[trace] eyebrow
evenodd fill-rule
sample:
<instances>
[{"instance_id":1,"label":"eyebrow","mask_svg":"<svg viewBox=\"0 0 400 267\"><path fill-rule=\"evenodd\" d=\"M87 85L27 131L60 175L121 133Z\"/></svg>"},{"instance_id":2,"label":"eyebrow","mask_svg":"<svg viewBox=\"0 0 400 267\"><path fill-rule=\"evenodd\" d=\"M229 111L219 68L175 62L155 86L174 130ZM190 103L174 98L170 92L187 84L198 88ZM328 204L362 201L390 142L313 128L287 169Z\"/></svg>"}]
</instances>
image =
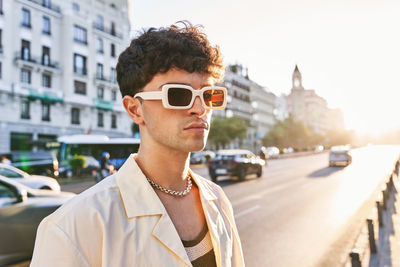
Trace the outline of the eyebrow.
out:
<instances>
[{"instance_id":1,"label":"eyebrow","mask_svg":"<svg viewBox=\"0 0 400 267\"><path fill-rule=\"evenodd\" d=\"M175 82L170 82L160 85L158 89L159 89L163 88L161 87L168 84L178 84L185 85L189 86L193 88L189 83ZM203 84L202 83L201 88L209 86L214 86L210 83L205 83L207 84Z\"/></svg>"}]
</instances>

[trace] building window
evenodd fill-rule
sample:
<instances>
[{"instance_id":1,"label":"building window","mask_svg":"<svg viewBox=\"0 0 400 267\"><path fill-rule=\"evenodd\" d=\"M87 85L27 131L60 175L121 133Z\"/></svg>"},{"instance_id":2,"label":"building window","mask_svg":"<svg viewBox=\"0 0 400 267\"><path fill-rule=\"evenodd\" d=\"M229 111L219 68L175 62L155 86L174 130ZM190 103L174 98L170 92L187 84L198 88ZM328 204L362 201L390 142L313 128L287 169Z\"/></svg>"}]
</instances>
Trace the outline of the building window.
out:
<instances>
[{"instance_id":1,"label":"building window","mask_svg":"<svg viewBox=\"0 0 400 267\"><path fill-rule=\"evenodd\" d=\"M103 39L99 37L95 40L97 40L96 43L96 47L97 53L103 54L104 53L103 46Z\"/></svg>"},{"instance_id":2,"label":"building window","mask_svg":"<svg viewBox=\"0 0 400 267\"><path fill-rule=\"evenodd\" d=\"M104 88L102 87L98 87L97 90L97 97L100 99L104 99Z\"/></svg>"},{"instance_id":3,"label":"building window","mask_svg":"<svg viewBox=\"0 0 400 267\"><path fill-rule=\"evenodd\" d=\"M98 112L98 117L96 118L98 118L97 122L97 126L100 127L104 127L104 119L103 112Z\"/></svg>"},{"instance_id":4,"label":"building window","mask_svg":"<svg viewBox=\"0 0 400 267\"><path fill-rule=\"evenodd\" d=\"M42 76L42 86L46 88L51 88L51 75L49 74L43 73Z\"/></svg>"},{"instance_id":5,"label":"building window","mask_svg":"<svg viewBox=\"0 0 400 267\"><path fill-rule=\"evenodd\" d=\"M50 121L50 104L48 103L42 103L42 121Z\"/></svg>"},{"instance_id":6,"label":"building window","mask_svg":"<svg viewBox=\"0 0 400 267\"><path fill-rule=\"evenodd\" d=\"M25 27L31 28L31 21L30 10L26 9L27 8L22 8L22 18L21 25Z\"/></svg>"},{"instance_id":7,"label":"building window","mask_svg":"<svg viewBox=\"0 0 400 267\"><path fill-rule=\"evenodd\" d=\"M111 57L115 57L116 55L115 48L115 44L111 44L111 52L110 50Z\"/></svg>"},{"instance_id":8,"label":"building window","mask_svg":"<svg viewBox=\"0 0 400 267\"><path fill-rule=\"evenodd\" d=\"M104 29L104 21L103 16L99 15L97 15L96 28L103 31Z\"/></svg>"},{"instance_id":9,"label":"building window","mask_svg":"<svg viewBox=\"0 0 400 267\"><path fill-rule=\"evenodd\" d=\"M117 122L116 118L117 119L115 114L112 114L111 117L111 128L116 129L117 127Z\"/></svg>"},{"instance_id":10,"label":"building window","mask_svg":"<svg viewBox=\"0 0 400 267\"><path fill-rule=\"evenodd\" d=\"M50 18L45 16L43 16L42 19L43 24L42 33L49 35L51 34L51 29Z\"/></svg>"},{"instance_id":11,"label":"building window","mask_svg":"<svg viewBox=\"0 0 400 267\"><path fill-rule=\"evenodd\" d=\"M28 61L30 60L30 42L26 40L22 40L21 43L21 59Z\"/></svg>"},{"instance_id":12,"label":"building window","mask_svg":"<svg viewBox=\"0 0 400 267\"><path fill-rule=\"evenodd\" d=\"M49 66L50 64L50 48L45 46L42 46L42 65Z\"/></svg>"},{"instance_id":13,"label":"building window","mask_svg":"<svg viewBox=\"0 0 400 267\"><path fill-rule=\"evenodd\" d=\"M51 6L51 0L42 0L42 5L47 8L50 8Z\"/></svg>"},{"instance_id":14,"label":"building window","mask_svg":"<svg viewBox=\"0 0 400 267\"><path fill-rule=\"evenodd\" d=\"M3 13L3 0L0 0L0 15L4 14Z\"/></svg>"},{"instance_id":15,"label":"building window","mask_svg":"<svg viewBox=\"0 0 400 267\"><path fill-rule=\"evenodd\" d=\"M0 29L0 54L3 53L2 37L2 29Z\"/></svg>"},{"instance_id":16,"label":"building window","mask_svg":"<svg viewBox=\"0 0 400 267\"><path fill-rule=\"evenodd\" d=\"M74 41L84 44L87 44L87 30L85 28L75 25L74 26Z\"/></svg>"},{"instance_id":17,"label":"building window","mask_svg":"<svg viewBox=\"0 0 400 267\"><path fill-rule=\"evenodd\" d=\"M21 102L21 119L30 119L30 104L29 100L25 99L24 98Z\"/></svg>"},{"instance_id":18,"label":"building window","mask_svg":"<svg viewBox=\"0 0 400 267\"><path fill-rule=\"evenodd\" d=\"M0 79L2 79L2 62L0 62Z\"/></svg>"},{"instance_id":19,"label":"building window","mask_svg":"<svg viewBox=\"0 0 400 267\"><path fill-rule=\"evenodd\" d=\"M96 78L102 80L103 78L103 64L99 63L97 63Z\"/></svg>"},{"instance_id":20,"label":"building window","mask_svg":"<svg viewBox=\"0 0 400 267\"><path fill-rule=\"evenodd\" d=\"M78 94L86 95L86 83L78 81L74 81L74 91L77 95Z\"/></svg>"},{"instance_id":21,"label":"building window","mask_svg":"<svg viewBox=\"0 0 400 267\"><path fill-rule=\"evenodd\" d=\"M117 94L116 90L112 90L112 101L116 101L117 95Z\"/></svg>"},{"instance_id":22,"label":"building window","mask_svg":"<svg viewBox=\"0 0 400 267\"><path fill-rule=\"evenodd\" d=\"M116 72L115 68L112 67L110 71L110 81L112 82L116 82Z\"/></svg>"},{"instance_id":23,"label":"building window","mask_svg":"<svg viewBox=\"0 0 400 267\"><path fill-rule=\"evenodd\" d=\"M79 4L78 4L74 2L72 5L72 7L74 11L75 12L79 12L80 11L80 7Z\"/></svg>"},{"instance_id":24,"label":"building window","mask_svg":"<svg viewBox=\"0 0 400 267\"><path fill-rule=\"evenodd\" d=\"M26 69L21 69L20 78L21 83L24 83L31 84L31 71Z\"/></svg>"},{"instance_id":25,"label":"building window","mask_svg":"<svg viewBox=\"0 0 400 267\"><path fill-rule=\"evenodd\" d=\"M71 108L71 124L79 125L80 123L80 112L79 108Z\"/></svg>"},{"instance_id":26,"label":"building window","mask_svg":"<svg viewBox=\"0 0 400 267\"><path fill-rule=\"evenodd\" d=\"M116 36L115 25L115 23L113 22L111 22L111 35Z\"/></svg>"},{"instance_id":27,"label":"building window","mask_svg":"<svg viewBox=\"0 0 400 267\"><path fill-rule=\"evenodd\" d=\"M74 73L80 74L82 75L86 75L87 71L86 68L86 57L75 53L74 56Z\"/></svg>"}]
</instances>

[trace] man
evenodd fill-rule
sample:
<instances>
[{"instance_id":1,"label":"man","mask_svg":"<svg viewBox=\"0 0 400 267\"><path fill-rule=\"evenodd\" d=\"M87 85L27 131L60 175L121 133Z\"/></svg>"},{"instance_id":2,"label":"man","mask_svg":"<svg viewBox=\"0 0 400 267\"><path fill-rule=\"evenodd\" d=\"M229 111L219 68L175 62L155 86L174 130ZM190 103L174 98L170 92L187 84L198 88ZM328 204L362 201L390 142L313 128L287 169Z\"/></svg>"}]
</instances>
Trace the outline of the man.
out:
<instances>
[{"instance_id":1,"label":"man","mask_svg":"<svg viewBox=\"0 0 400 267\"><path fill-rule=\"evenodd\" d=\"M31 266L245 266L239 238L230 203L220 187L192 172L189 168L190 152L203 150L209 130L212 109L220 109L225 107L227 94L226 89L213 84L223 76L222 57L218 47L211 46L205 35L198 28L184 22L182 27L175 25L168 28L151 29L132 41L129 47L120 55L117 67L117 78L123 98L124 107L134 122L139 125L141 144L138 153L130 156L119 171L78 196L45 219L39 227Z\"/></svg>"}]
</instances>

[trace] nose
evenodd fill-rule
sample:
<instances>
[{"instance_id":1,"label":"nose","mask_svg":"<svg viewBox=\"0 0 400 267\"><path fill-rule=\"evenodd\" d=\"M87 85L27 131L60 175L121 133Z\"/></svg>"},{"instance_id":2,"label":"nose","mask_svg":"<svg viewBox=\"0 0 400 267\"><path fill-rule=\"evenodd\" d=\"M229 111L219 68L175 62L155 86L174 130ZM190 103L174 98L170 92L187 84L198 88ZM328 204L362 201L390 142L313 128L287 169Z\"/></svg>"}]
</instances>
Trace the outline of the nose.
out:
<instances>
[{"instance_id":1,"label":"nose","mask_svg":"<svg viewBox=\"0 0 400 267\"><path fill-rule=\"evenodd\" d=\"M207 110L204 106L199 96L196 96L196 97L192 106L188 111L190 114L191 115L195 115L200 117L204 115L207 111Z\"/></svg>"}]
</instances>

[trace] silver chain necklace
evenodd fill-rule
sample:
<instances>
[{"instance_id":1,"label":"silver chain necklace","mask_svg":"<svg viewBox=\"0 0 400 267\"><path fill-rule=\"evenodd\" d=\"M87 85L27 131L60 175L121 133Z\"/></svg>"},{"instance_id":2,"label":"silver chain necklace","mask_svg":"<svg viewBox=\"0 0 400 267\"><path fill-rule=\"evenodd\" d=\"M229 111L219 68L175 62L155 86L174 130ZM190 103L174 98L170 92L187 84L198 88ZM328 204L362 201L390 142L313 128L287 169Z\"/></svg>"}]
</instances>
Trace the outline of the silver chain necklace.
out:
<instances>
[{"instance_id":1,"label":"silver chain necklace","mask_svg":"<svg viewBox=\"0 0 400 267\"><path fill-rule=\"evenodd\" d=\"M186 195L190 192L192 187L191 177L189 174L187 177L187 186L185 190L183 191L177 191L168 189L158 184L146 177L146 178L151 185L155 188L165 193L175 196L180 196L182 197Z\"/></svg>"}]
</instances>

